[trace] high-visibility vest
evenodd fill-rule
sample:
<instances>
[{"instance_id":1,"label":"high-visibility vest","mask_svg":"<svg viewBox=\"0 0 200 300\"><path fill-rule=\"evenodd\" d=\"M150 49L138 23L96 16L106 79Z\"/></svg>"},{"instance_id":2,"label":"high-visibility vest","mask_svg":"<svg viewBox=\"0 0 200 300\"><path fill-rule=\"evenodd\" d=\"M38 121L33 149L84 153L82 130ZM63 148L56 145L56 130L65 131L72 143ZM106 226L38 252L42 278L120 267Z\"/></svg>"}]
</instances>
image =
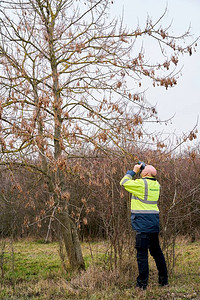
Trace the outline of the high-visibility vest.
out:
<instances>
[{"instance_id":1,"label":"high-visibility vest","mask_svg":"<svg viewBox=\"0 0 200 300\"><path fill-rule=\"evenodd\" d=\"M132 176L130 174L126 174L122 179L120 183L126 190L132 194L131 199L131 212L135 214L159 214L159 210L158 205L157 205L160 193L160 185L156 179L152 177L145 177L140 179L132 180Z\"/></svg>"}]
</instances>

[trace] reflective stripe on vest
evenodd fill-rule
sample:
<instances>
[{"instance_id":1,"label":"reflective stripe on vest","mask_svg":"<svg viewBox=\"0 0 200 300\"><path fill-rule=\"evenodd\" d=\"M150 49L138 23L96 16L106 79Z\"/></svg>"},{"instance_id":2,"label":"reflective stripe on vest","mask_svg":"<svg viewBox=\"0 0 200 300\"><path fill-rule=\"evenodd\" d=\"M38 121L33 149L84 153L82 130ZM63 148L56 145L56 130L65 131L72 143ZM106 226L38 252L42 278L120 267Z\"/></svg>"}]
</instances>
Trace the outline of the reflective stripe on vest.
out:
<instances>
[{"instance_id":1,"label":"reflective stripe on vest","mask_svg":"<svg viewBox=\"0 0 200 300\"><path fill-rule=\"evenodd\" d=\"M159 214L159 211L153 210L131 210L131 213L138 214Z\"/></svg>"},{"instance_id":2,"label":"reflective stripe on vest","mask_svg":"<svg viewBox=\"0 0 200 300\"><path fill-rule=\"evenodd\" d=\"M125 178L122 182L121 184L123 187L123 184L130 180L131 178L132 180L132 176L129 174L128 174L125 176L129 178Z\"/></svg>"},{"instance_id":3,"label":"reflective stripe on vest","mask_svg":"<svg viewBox=\"0 0 200 300\"><path fill-rule=\"evenodd\" d=\"M141 179L144 181L145 187L144 199L142 199L138 197L132 195L131 199L138 200L142 202L142 203L149 204L156 204L159 202L157 201L151 201L147 200L148 196L148 184L146 179L144 178ZM128 180L127 178L126 182Z\"/></svg>"}]
</instances>

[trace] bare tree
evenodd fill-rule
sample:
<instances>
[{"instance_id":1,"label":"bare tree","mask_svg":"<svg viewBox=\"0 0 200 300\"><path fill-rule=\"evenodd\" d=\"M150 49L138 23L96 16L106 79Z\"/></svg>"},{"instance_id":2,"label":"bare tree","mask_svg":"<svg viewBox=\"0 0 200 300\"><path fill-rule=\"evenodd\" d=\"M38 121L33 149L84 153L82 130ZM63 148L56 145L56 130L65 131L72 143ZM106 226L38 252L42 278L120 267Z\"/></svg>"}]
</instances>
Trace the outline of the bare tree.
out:
<instances>
[{"instance_id":1,"label":"bare tree","mask_svg":"<svg viewBox=\"0 0 200 300\"><path fill-rule=\"evenodd\" d=\"M100 0L81 1L63 0L18 0L14 1L1 1L0 8L0 100L1 132L0 136L1 150L1 164L19 165L34 170L45 176L51 201L51 217L56 219L61 224L66 249L72 268L85 268L76 226L69 214L70 194L65 185L65 179L68 173L81 175L81 167L77 160L72 167L68 164L69 159L83 156L88 151L95 156L99 148L107 154L116 146L123 150L129 141L143 143L144 134L143 123L152 119L158 121L156 109L145 102L139 88L143 78L149 78L153 85L160 85L167 88L176 84L176 78L173 74L173 66L177 66L179 53L187 52L191 54L192 48L178 45L188 34L178 37L171 36L168 28L162 28L160 24L164 14L156 23L148 19L144 29L126 30L118 20L110 21L107 17L107 10L112 1ZM162 61L150 63L145 57L145 53L142 47L137 47L137 41L146 36L158 44L163 54ZM37 163L31 162L37 157Z\"/></svg>"}]
</instances>

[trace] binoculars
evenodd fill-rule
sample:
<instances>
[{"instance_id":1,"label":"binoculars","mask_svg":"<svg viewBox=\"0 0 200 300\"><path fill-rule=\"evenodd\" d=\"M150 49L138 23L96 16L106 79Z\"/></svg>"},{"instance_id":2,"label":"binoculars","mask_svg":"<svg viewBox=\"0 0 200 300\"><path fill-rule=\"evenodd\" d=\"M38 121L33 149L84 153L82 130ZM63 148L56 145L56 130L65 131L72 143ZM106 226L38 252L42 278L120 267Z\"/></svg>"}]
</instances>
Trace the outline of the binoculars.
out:
<instances>
[{"instance_id":1,"label":"binoculars","mask_svg":"<svg viewBox=\"0 0 200 300\"><path fill-rule=\"evenodd\" d=\"M139 161L136 163L140 165L141 164L142 164L140 168L140 172L145 168L146 164L143 162Z\"/></svg>"}]
</instances>

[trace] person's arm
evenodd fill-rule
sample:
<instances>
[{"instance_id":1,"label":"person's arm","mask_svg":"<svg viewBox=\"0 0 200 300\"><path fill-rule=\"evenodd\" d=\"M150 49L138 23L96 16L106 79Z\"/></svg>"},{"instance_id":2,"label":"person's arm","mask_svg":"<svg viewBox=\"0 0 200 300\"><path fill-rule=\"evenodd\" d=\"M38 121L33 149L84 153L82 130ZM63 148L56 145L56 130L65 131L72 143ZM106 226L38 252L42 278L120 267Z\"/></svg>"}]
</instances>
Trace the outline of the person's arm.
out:
<instances>
[{"instance_id":1,"label":"person's arm","mask_svg":"<svg viewBox=\"0 0 200 300\"><path fill-rule=\"evenodd\" d=\"M134 175L139 172L140 168L141 165L135 165L133 169L134 170L131 170L127 171L126 175L124 176L120 182L120 185L124 187L128 192L133 193L136 191L137 191L138 186L139 188L138 182L139 184L138 180L133 180Z\"/></svg>"}]
</instances>

